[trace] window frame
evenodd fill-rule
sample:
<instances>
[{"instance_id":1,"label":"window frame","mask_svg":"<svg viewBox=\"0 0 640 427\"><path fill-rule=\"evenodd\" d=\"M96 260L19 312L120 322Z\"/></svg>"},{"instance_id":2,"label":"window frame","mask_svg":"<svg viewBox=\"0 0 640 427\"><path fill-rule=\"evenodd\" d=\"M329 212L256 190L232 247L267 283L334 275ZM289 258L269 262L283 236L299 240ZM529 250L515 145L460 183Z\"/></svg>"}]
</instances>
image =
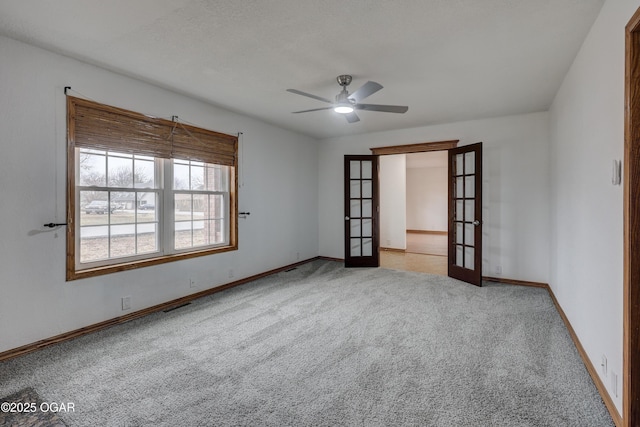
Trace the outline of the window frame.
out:
<instances>
[{"instance_id":1,"label":"window frame","mask_svg":"<svg viewBox=\"0 0 640 427\"><path fill-rule=\"evenodd\" d=\"M198 257L231 251L238 249L238 159L238 140L236 136L228 135L168 120L155 118L130 111L68 96L67 106L67 233L66 280L70 281ZM183 131L175 151L179 152L178 156L173 157L174 149L171 145L171 156L156 157L156 168L160 167L160 182L156 189L148 189L158 194L157 200L158 242L160 253L154 252L90 263L85 267L79 264L80 248L79 244L80 232L80 190L86 186L75 185L79 170L79 147L92 148L86 144L78 146L76 142L76 105L86 106L134 120L138 122L147 122L152 126L165 127L169 138L179 126ZM202 152L207 150L207 140L210 135L214 153L219 141L223 141L227 150L232 146L234 157L230 160L228 152L224 153L226 163L204 160L204 163L221 164L229 167L228 196L226 200L225 212L228 216L225 226L228 230L228 242L212 246L200 246L176 250L173 244L162 253L162 245L174 240L165 238L170 229L173 233L174 222L167 220L174 215L166 215L166 210L173 208L174 190L168 179L173 171L173 159L201 161ZM185 143L191 136L194 141L195 149L191 158L185 158L191 154L185 148ZM104 142L100 141L93 149L104 150ZM149 156L146 152L137 152L133 149L132 153ZM115 191L106 184L105 191ZM115 146L111 151L120 152ZM136 191L135 187L127 190ZM103 188L95 186L96 190ZM193 194L193 190L188 191Z\"/></svg>"}]
</instances>

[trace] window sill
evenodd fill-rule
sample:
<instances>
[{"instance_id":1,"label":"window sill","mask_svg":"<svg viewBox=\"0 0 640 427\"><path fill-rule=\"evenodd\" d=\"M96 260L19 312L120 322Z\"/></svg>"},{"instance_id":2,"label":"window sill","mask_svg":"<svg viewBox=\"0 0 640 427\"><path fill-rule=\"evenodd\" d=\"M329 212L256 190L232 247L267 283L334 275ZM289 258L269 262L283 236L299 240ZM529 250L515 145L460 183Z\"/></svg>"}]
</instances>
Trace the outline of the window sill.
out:
<instances>
[{"instance_id":1,"label":"window sill","mask_svg":"<svg viewBox=\"0 0 640 427\"><path fill-rule=\"evenodd\" d=\"M66 280L71 281L104 275L118 272L125 271L167 263L177 261L204 256L225 252L237 250L237 244L232 245L203 250L178 254L161 256L157 257L105 266L97 267L81 270L67 269ZM73 260L68 260L68 265L73 265Z\"/></svg>"}]
</instances>

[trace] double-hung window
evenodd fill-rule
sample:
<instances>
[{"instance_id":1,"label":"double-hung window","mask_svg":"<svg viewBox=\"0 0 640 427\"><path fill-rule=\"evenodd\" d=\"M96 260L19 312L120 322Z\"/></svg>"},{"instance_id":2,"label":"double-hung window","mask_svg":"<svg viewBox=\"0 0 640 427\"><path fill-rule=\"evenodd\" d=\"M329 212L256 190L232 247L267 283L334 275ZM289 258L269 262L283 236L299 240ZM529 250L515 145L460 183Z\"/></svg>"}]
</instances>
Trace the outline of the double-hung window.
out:
<instances>
[{"instance_id":1,"label":"double-hung window","mask_svg":"<svg viewBox=\"0 0 640 427\"><path fill-rule=\"evenodd\" d=\"M75 279L237 249L237 178L237 137L185 125L178 122L160 119L68 96L68 134L69 138L67 268L67 280Z\"/></svg>"}]
</instances>

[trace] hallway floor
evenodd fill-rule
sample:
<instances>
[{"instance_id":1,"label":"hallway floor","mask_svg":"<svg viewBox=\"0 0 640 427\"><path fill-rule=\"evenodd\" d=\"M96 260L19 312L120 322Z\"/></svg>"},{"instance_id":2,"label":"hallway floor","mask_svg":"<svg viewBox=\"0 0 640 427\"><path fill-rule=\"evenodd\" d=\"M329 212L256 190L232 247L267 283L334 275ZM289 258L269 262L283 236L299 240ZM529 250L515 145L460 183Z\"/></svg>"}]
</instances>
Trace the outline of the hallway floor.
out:
<instances>
[{"instance_id":1,"label":"hallway floor","mask_svg":"<svg viewBox=\"0 0 640 427\"><path fill-rule=\"evenodd\" d=\"M380 250L380 266L386 268L409 271L413 271L441 275L447 275L447 234L425 233L417 233L407 232L406 238L407 244L407 249L403 252L384 250Z\"/></svg>"}]
</instances>

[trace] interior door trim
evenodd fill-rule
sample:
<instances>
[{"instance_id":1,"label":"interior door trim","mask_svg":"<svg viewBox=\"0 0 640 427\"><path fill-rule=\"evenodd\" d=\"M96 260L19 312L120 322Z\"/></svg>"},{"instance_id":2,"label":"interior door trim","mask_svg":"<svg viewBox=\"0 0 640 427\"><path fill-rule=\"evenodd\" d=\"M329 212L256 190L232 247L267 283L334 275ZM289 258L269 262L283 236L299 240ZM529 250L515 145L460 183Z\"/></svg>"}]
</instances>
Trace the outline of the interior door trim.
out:
<instances>
[{"instance_id":1,"label":"interior door trim","mask_svg":"<svg viewBox=\"0 0 640 427\"><path fill-rule=\"evenodd\" d=\"M640 201L637 196L640 192L640 7L625 27L625 86L624 149L623 184L624 188L623 203L624 227L623 296L623 408L622 420L623 426L640 426L640 260L638 256L640 249Z\"/></svg>"},{"instance_id":2,"label":"interior door trim","mask_svg":"<svg viewBox=\"0 0 640 427\"><path fill-rule=\"evenodd\" d=\"M442 151L457 147L459 140L448 140L446 141L439 141L402 145L378 147L370 148L372 154L377 155L406 154L433 151Z\"/></svg>"}]
</instances>

